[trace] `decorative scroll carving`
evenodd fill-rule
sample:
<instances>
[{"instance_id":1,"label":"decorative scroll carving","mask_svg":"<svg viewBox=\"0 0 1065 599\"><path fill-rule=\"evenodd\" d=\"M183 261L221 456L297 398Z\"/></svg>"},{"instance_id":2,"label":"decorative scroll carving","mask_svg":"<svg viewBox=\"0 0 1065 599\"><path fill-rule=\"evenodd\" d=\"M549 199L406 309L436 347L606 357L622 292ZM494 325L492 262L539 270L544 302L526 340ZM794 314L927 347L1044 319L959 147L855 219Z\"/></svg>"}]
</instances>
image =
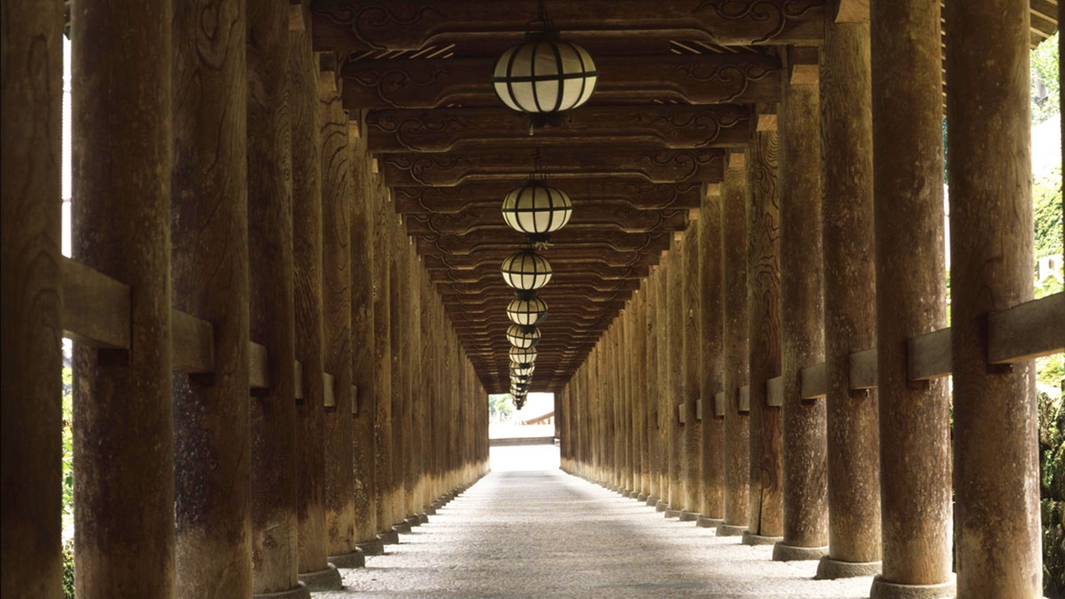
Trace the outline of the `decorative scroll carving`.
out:
<instances>
[{"instance_id":1,"label":"decorative scroll carving","mask_svg":"<svg viewBox=\"0 0 1065 599\"><path fill-rule=\"evenodd\" d=\"M698 207L700 202L700 182L686 182L671 184L650 183L642 179L619 176L611 179L567 179L564 185L568 195L575 201L590 200L605 200L615 202L624 202L639 210L653 210L667 208L679 210ZM397 211L406 214L421 212L442 213L452 213L461 211L472 204L480 202L501 202L502 198L518 184L514 181L496 180L492 181L477 181L453 187L431 187L419 186L393 187L393 194Z\"/></svg>"},{"instance_id":2,"label":"decorative scroll carving","mask_svg":"<svg viewBox=\"0 0 1065 599\"><path fill-rule=\"evenodd\" d=\"M748 43L755 44L766 43L782 34L788 26L798 20L814 16L823 18L824 0L703 0L693 12L698 13L711 8L716 16L726 21L741 22L745 25L757 23L763 32ZM745 30L755 31L755 27L744 27Z\"/></svg>"}]
</instances>

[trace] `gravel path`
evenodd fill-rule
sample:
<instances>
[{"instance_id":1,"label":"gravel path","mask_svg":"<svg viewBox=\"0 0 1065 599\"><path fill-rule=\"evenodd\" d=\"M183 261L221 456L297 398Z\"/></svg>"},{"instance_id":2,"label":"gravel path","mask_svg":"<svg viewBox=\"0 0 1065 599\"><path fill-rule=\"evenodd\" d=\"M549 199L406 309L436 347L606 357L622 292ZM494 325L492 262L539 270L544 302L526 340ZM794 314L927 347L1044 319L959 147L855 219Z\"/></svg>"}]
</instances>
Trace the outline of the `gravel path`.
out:
<instances>
[{"instance_id":1,"label":"gravel path","mask_svg":"<svg viewBox=\"0 0 1065 599\"><path fill-rule=\"evenodd\" d=\"M654 509L557 470L557 448L542 446L493 448L493 471L409 535L401 535L401 545L388 546L386 555L367 558L366 569L344 570L345 591L313 594L317 597L334 599L379 597L488 598L606 597L611 598L690 597L782 599L795 597L835 599L868 597L871 578L830 581L812 581L817 562L772 562L771 547L741 546L737 537L717 538L712 530L696 528L693 523L666 519Z\"/></svg>"}]
</instances>

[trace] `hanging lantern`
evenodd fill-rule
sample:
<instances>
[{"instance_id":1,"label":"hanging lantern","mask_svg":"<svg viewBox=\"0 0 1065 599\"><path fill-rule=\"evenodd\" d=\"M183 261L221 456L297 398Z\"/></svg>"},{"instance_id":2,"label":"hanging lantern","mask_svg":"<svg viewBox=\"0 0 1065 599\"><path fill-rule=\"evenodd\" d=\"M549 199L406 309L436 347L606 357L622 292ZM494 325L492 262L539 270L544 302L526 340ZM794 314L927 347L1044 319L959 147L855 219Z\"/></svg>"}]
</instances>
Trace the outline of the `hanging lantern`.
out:
<instances>
[{"instance_id":1,"label":"hanging lantern","mask_svg":"<svg viewBox=\"0 0 1065 599\"><path fill-rule=\"evenodd\" d=\"M514 402L517 409L520 410L524 407L526 400L526 395L520 394L515 396Z\"/></svg>"},{"instance_id":2,"label":"hanging lantern","mask_svg":"<svg viewBox=\"0 0 1065 599\"><path fill-rule=\"evenodd\" d=\"M549 186L537 165L529 179L524 185L511 191L503 200L502 213L505 221L511 228L531 236L545 236L560 229L568 223L572 214L572 204L567 194L556 188Z\"/></svg>"},{"instance_id":3,"label":"hanging lantern","mask_svg":"<svg viewBox=\"0 0 1065 599\"><path fill-rule=\"evenodd\" d=\"M515 324L526 326L534 326L541 322L546 316L548 309L547 303L533 293L531 296L519 294L507 305L507 316Z\"/></svg>"},{"instance_id":4,"label":"hanging lantern","mask_svg":"<svg viewBox=\"0 0 1065 599\"><path fill-rule=\"evenodd\" d=\"M507 338L510 344L515 347L527 348L535 346L540 340L541 336L539 329L533 326L523 326L514 324L509 326L506 333Z\"/></svg>"},{"instance_id":5,"label":"hanging lantern","mask_svg":"<svg viewBox=\"0 0 1065 599\"><path fill-rule=\"evenodd\" d=\"M527 385L511 385L511 394L516 396L520 395L524 395L528 392L529 386Z\"/></svg>"},{"instance_id":6,"label":"hanging lantern","mask_svg":"<svg viewBox=\"0 0 1065 599\"><path fill-rule=\"evenodd\" d=\"M564 112L582 105L590 98L595 89L598 73L591 57L582 47L561 40L558 30L547 16L545 4L540 0L538 19L530 23L524 43L506 50L496 63L491 81L498 97L512 110L529 114L532 127L564 123Z\"/></svg>"},{"instance_id":7,"label":"hanging lantern","mask_svg":"<svg viewBox=\"0 0 1065 599\"><path fill-rule=\"evenodd\" d=\"M547 259L530 249L526 249L510 256L503 261L501 269L504 280L509 286L518 290L527 291L536 290L543 287L549 282L552 275L552 268Z\"/></svg>"},{"instance_id":8,"label":"hanging lantern","mask_svg":"<svg viewBox=\"0 0 1065 599\"><path fill-rule=\"evenodd\" d=\"M535 370L534 364L530 363L522 363L511 361L510 364L510 372L513 374L526 375L531 376Z\"/></svg>"},{"instance_id":9,"label":"hanging lantern","mask_svg":"<svg viewBox=\"0 0 1065 599\"><path fill-rule=\"evenodd\" d=\"M525 348L511 347L509 351L510 360L521 363L530 363L535 362L537 356L537 352L535 348Z\"/></svg>"}]
</instances>

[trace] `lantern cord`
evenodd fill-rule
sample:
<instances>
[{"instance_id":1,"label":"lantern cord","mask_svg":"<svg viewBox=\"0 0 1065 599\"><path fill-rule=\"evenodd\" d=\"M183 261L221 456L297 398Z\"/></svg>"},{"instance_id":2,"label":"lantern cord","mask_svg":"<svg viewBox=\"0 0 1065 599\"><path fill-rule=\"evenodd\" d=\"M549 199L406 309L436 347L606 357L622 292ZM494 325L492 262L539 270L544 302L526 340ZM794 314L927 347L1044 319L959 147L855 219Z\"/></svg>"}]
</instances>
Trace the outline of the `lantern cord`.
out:
<instances>
[{"instance_id":1,"label":"lantern cord","mask_svg":"<svg viewBox=\"0 0 1065 599\"><path fill-rule=\"evenodd\" d=\"M546 5L545 0L539 0L538 5L538 20L545 22L549 20L547 16Z\"/></svg>"}]
</instances>

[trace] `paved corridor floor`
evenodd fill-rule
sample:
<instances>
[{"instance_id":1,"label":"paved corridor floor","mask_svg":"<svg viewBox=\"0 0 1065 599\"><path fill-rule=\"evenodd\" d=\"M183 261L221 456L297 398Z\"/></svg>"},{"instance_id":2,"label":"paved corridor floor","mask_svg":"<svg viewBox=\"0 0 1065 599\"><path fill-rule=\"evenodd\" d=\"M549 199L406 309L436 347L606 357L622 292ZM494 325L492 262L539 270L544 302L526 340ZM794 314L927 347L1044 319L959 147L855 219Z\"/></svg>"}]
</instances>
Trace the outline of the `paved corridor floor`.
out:
<instances>
[{"instance_id":1,"label":"paved corridor floor","mask_svg":"<svg viewBox=\"0 0 1065 599\"><path fill-rule=\"evenodd\" d=\"M872 578L815 582L816 562L771 562L771 547L744 547L736 537L718 538L712 530L696 528L694 523L665 519L651 508L558 470L557 448L546 446L493 448L493 471L430 518L430 522L401 537L401 544L388 546L386 555L367 558L366 569L343 570L345 591L313 594L317 598L417 597L450 598L602 598L701 597L724 598L867 598Z\"/></svg>"}]
</instances>

